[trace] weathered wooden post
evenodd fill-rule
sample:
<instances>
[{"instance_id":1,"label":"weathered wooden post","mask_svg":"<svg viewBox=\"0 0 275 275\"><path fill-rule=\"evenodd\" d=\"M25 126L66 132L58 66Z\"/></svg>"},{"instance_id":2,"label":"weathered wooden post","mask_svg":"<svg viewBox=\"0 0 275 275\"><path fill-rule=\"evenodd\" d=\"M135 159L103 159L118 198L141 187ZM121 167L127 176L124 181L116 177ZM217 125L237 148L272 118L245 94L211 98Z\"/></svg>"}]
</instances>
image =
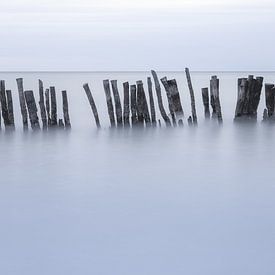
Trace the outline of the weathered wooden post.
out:
<instances>
[{"instance_id":1,"label":"weathered wooden post","mask_svg":"<svg viewBox=\"0 0 275 275\"><path fill-rule=\"evenodd\" d=\"M14 129L15 127L14 119L13 102L11 90L6 90L7 98L7 103L8 113L9 121L11 129Z\"/></svg>"},{"instance_id":2,"label":"weathered wooden post","mask_svg":"<svg viewBox=\"0 0 275 275\"><path fill-rule=\"evenodd\" d=\"M210 81L210 85L212 92L214 100L215 107L217 115L217 120L218 118L219 123L222 123L222 115L220 102L219 93L219 78L218 80L217 76L212 76L211 80Z\"/></svg>"},{"instance_id":3,"label":"weathered wooden post","mask_svg":"<svg viewBox=\"0 0 275 275\"><path fill-rule=\"evenodd\" d=\"M19 98L21 112L23 125L23 129L26 130L28 129L28 115L27 110L26 103L24 95L23 84L23 79L21 78L20 78L16 79L16 80L18 88Z\"/></svg>"},{"instance_id":4,"label":"weathered wooden post","mask_svg":"<svg viewBox=\"0 0 275 275\"><path fill-rule=\"evenodd\" d=\"M168 80L167 83L169 88L171 100L173 107L174 112L177 117L178 118L180 119L184 117L184 115L183 108L182 108L180 96L178 88L176 79L170 79L172 80Z\"/></svg>"},{"instance_id":5,"label":"weathered wooden post","mask_svg":"<svg viewBox=\"0 0 275 275\"><path fill-rule=\"evenodd\" d=\"M55 87L53 86L51 86L50 89L51 108L51 126L55 127L56 125L57 127L57 107L56 94Z\"/></svg>"},{"instance_id":6,"label":"weathered wooden post","mask_svg":"<svg viewBox=\"0 0 275 275\"><path fill-rule=\"evenodd\" d=\"M45 91L45 95L46 111L47 115L48 127L52 126L51 125L51 121L50 106L50 100L49 89L46 89Z\"/></svg>"},{"instance_id":7,"label":"weathered wooden post","mask_svg":"<svg viewBox=\"0 0 275 275\"><path fill-rule=\"evenodd\" d=\"M149 112L148 106L144 89L142 81L137 81L137 94L139 98L140 96L141 106L141 113L144 120L146 124L146 126L150 126L151 124L151 122Z\"/></svg>"},{"instance_id":8,"label":"weathered wooden post","mask_svg":"<svg viewBox=\"0 0 275 275\"><path fill-rule=\"evenodd\" d=\"M154 126L155 128L156 124L156 117L154 101L152 87L152 82L150 77L148 77L147 80L148 89L150 104L150 112L151 114L152 126Z\"/></svg>"},{"instance_id":9,"label":"weathered wooden post","mask_svg":"<svg viewBox=\"0 0 275 275\"><path fill-rule=\"evenodd\" d=\"M158 101L158 105L160 110L161 115L163 118L165 122L167 127L169 127L171 126L171 122L164 108L162 100L161 89L160 84L156 73L153 69L151 72L154 80L156 92Z\"/></svg>"},{"instance_id":10,"label":"weathered wooden post","mask_svg":"<svg viewBox=\"0 0 275 275\"><path fill-rule=\"evenodd\" d=\"M25 96L25 98L28 110L30 122L31 122L31 126L33 130L39 130L40 128L39 121L37 113L38 111L36 105L34 96L33 91L29 90L24 92Z\"/></svg>"},{"instance_id":11,"label":"weathered wooden post","mask_svg":"<svg viewBox=\"0 0 275 275\"><path fill-rule=\"evenodd\" d=\"M5 82L6 81L2 80L0 82L0 97L1 107L2 115L5 127L8 128L6 127L10 126L9 115L8 111L6 95Z\"/></svg>"},{"instance_id":12,"label":"weathered wooden post","mask_svg":"<svg viewBox=\"0 0 275 275\"><path fill-rule=\"evenodd\" d=\"M275 99L275 93L274 84L265 84L265 96L267 112L267 117L270 118L274 115Z\"/></svg>"},{"instance_id":13,"label":"weathered wooden post","mask_svg":"<svg viewBox=\"0 0 275 275\"><path fill-rule=\"evenodd\" d=\"M136 85L132 85L130 86L131 100L131 115L132 127L135 127L136 126L138 121L137 118L137 92Z\"/></svg>"},{"instance_id":14,"label":"weathered wooden post","mask_svg":"<svg viewBox=\"0 0 275 275\"><path fill-rule=\"evenodd\" d=\"M111 127L115 127L116 126L114 114L114 110L112 101L110 87L109 80L104 80L103 83L105 93L107 104L108 112L110 120L111 126Z\"/></svg>"},{"instance_id":15,"label":"weathered wooden post","mask_svg":"<svg viewBox=\"0 0 275 275\"><path fill-rule=\"evenodd\" d=\"M235 113L235 119L241 118L244 113L244 106L246 98L248 83L246 78L239 78L238 81L238 96L236 108Z\"/></svg>"},{"instance_id":16,"label":"weathered wooden post","mask_svg":"<svg viewBox=\"0 0 275 275\"><path fill-rule=\"evenodd\" d=\"M191 79L190 73L188 68L185 68L185 71L188 84L190 94L191 102L191 106L192 114L193 124L197 125L197 116L196 112L195 99L194 92Z\"/></svg>"},{"instance_id":17,"label":"weathered wooden post","mask_svg":"<svg viewBox=\"0 0 275 275\"><path fill-rule=\"evenodd\" d=\"M111 84L114 98L115 105L115 109L117 121L117 125L118 127L122 127L123 126L122 111L121 103L119 94L117 84L117 80L111 80Z\"/></svg>"},{"instance_id":18,"label":"weathered wooden post","mask_svg":"<svg viewBox=\"0 0 275 275\"><path fill-rule=\"evenodd\" d=\"M59 128L64 130L64 123L62 119L59 119L58 122L58 126Z\"/></svg>"},{"instance_id":19,"label":"weathered wooden post","mask_svg":"<svg viewBox=\"0 0 275 275\"><path fill-rule=\"evenodd\" d=\"M124 82L123 85L124 97L123 106L123 117L124 127L129 127L130 125L130 121L129 116L130 112L129 101L129 82Z\"/></svg>"},{"instance_id":20,"label":"weathered wooden post","mask_svg":"<svg viewBox=\"0 0 275 275\"><path fill-rule=\"evenodd\" d=\"M204 108L204 110L205 118L208 119L210 118L209 100L209 92L208 88L202 88L202 97Z\"/></svg>"},{"instance_id":21,"label":"weathered wooden post","mask_svg":"<svg viewBox=\"0 0 275 275\"><path fill-rule=\"evenodd\" d=\"M83 86L83 87L85 91L89 102L94 116L97 127L98 128L100 128L100 124L97 108L94 100L92 95L88 84L86 82ZM66 124L66 119L65 121L65 126ZM65 112L64 113L65 115ZM64 117L65 119L65 116Z\"/></svg>"},{"instance_id":22,"label":"weathered wooden post","mask_svg":"<svg viewBox=\"0 0 275 275\"><path fill-rule=\"evenodd\" d=\"M47 128L47 117L45 105L44 100L44 91L43 84L42 80L39 79L39 103L41 116L43 128L45 131Z\"/></svg>"},{"instance_id":23,"label":"weathered wooden post","mask_svg":"<svg viewBox=\"0 0 275 275\"><path fill-rule=\"evenodd\" d=\"M65 127L66 129L70 129L71 127L69 112L68 102L67 91L65 90L63 90L62 93L63 112L64 121L65 123Z\"/></svg>"},{"instance_id":24,"label":"weathered wooden post","mask_svg":"<svg viewBox=\"0 0 275 275\"><path fill-rule=\"evenodd\" d=\"M143 127L144 125L143 106L143 102L142 97L143 97L142 93L141 86L140 82L136 82L137 84L137 117L138 125Z\"/></svg>"}]
</instances>

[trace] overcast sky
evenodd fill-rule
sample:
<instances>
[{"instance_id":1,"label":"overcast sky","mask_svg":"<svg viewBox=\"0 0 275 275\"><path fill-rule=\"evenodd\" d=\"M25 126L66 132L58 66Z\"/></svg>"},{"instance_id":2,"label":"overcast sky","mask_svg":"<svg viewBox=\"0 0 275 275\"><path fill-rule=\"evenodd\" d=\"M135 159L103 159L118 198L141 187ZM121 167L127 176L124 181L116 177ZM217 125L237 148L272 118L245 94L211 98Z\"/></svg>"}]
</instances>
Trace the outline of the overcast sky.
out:
<instances>
[{"instance_id":1,"label":"overcast sky","mask_svg":"<svg viewBox=\"0 0 275 275\"><path fill-rule=\"evenodd\" d=\"M0 59L1 71L40 70L146 70L153 68L160 70L182 70L186 65L195 70L275 70L275 29L275 4L273 0L140 0L13 0L0 1L0 34L1 42Z\"/></svg>"}]
</instances>

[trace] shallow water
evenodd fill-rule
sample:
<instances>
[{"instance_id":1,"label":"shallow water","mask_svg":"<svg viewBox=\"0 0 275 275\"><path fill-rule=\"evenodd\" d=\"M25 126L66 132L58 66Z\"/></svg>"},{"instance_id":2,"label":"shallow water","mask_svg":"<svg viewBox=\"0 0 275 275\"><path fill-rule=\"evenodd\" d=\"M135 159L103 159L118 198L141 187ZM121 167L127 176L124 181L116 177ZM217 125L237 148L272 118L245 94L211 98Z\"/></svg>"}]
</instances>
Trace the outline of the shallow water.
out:
<instances>
[{"instance_id":1,"label":"shallow water","mask_svg":"<svg viewBox=\"0 0 275 275\"><path fill-rule=\"evenodd\" d=\"M275 183L274 169L275 155L275 127L261 124L260 119L264 103L263 96L259 109L259 123L254 125L237 125L232 122L236 100L236 80L238 76L246 76L247 73L217 73L221 80L221 99L224 118L224 126L218 127L214 122L204 122L199 88L207 86L212 73L194 73L193 78L199 116L198 128L168 129L163 128L140 130L110 131L102 83L104 78L119 79L120 88L124 80L146 79L147 73L2 73L1 78L7 80L6 86L14 91L17 131L13 133L0 132L0 165L1 169L0 186L0 274L183 274L252 274L270 275L275 273L274 255L275 239L275 203L274 199ZM55 84L58 90L68 89L72 130L43 133L23 132L21 128L15 78L24 76L26 88L37 87L37 78L44 79L45 86ZM88 81L95 97L103 127L100 131L96 130L94 121L82 85ZM190 114L189 98L184 73L158 74L177 78L182 95L183 106L186 116ZM274 73L257 73L265 76L266 82L274 82Z\"/></svg>"}]
</instances>

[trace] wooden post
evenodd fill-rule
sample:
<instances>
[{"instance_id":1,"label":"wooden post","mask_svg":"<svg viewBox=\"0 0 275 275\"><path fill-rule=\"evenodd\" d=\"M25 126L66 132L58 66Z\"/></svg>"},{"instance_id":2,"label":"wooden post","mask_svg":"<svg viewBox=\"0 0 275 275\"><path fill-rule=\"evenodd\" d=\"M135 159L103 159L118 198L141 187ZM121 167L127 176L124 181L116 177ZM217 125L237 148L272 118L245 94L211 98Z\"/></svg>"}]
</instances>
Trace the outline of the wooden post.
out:
<instances>
[{"instance_id":1,"label":"wooden post","mask_svg":"<svg viewBox=\"0 0 275 275\"><path fill-rule=\"evenodd\" d=\"M130 115L129 98L129 82L124 82L123 85L124 94L123 109L123 117L124 127L128 127L130 126L129 113Z\"/></svg>"},{"instance_id":2,"label":"wooden post","mask_svg":"<svg viewBox=\"0 0 275 275\"><path fill-rule=\"evenodd\" d=\"M137 118L137 98L136 89L136 85L132 85L130 86L131 100L131 115L132 127L135 127L136 126L138 121Z\"/></svg>"},{"instance_id":3,"label":"wooden post","mask_svg":"<svg viewBox=\"0 0 275 275\"><path fill-rule=\"evenodd\" d=\"M188 68L186 68L185 71L187 79L190 95L191 101L191 106L193 122L194 125L197 125L197 116L196 112L195 99L193 87L192 85L190 73Z\"/></svg>"},{"instance_id":4,"label":"wooden post","mask_svg":"<svg viewBox=\"0 0 275 275\"><path fill-rule=\"evenodd\" d=\"M208 88L202 88L202 97L204 108L204 110L205 118L208 119L210 118L209 100L209 92Z\"/></svg>"},{"instance_id":5,"label":"wooden post","mask_svg":"<svg viewBox=\"0 0 275 275\"><path fill-rule=\"evenodd\" d=\"M33 91L29 90L24 92L25 96L25 98L28 110L30 122L31 122L31 126L33 130L39 130L40 128L39 121L37 113L38 111L36 105L34 96Z\"/></svg>"},{"instance_id":6,"label":"wooden post","mask_svg":"<svg viewBox=\"0 0 275 275\"><path fill-rule=\"evenodd\" d=\"M218 80L217 76L212 76L211 80L210 81L210 86L212 87L212 91L214 99L215 107L217 115L217 116L219 123L222 123L222 115L220 102L219 95L219 78Z\"/></svg>"},{"instance_id":7,"label":"wooden post","mask_svg":"<svg viewBox=\"0 0 275 275\"><path fill-rule=\"evenodd\" d=\"M83 86L83 87L85 91L89 102L94 116L97 127L98 128L100 128L100 124L97 108L94 100L92 95L88 84L86 82ZM64 115L65 123L66 126L66 120ZM65 115L65 112L64 113Z\"/></svg>"},{"instance_id":8,"label":"wooden post","mask_svg":"<svg viewBox=\"0 0 275 275\"><path fill-rule=\"evenodd\" d=\"M244 113L244 106L246 98L247 89L248 85L247 79L245 78L239 78L238 81L238 96L236 108L235 113L235 119L241 118Z\"/></svg>"},{"instance_id":9,"label":"wooden post","mask_svg":"<svg viewBox=\"0 0 275 275\"><path fill-rule=\"evenodd\" d=\"M2 115L5 127L8 128L6 127L10 126L9 115L8 111L6 95L5 82L6 81L2 80L0 82L0 97L1 107Z\"/></svg>"},{"instance_id":10,"label":"wooden post","mask_svg":"<svg viewBox=\"0 0 275 275\"><path fill-rule=\"evenodd\" d=\"M265 84L265 96L266 102L267 114L268 118L270 118L274 115L275 99L275 93L274 84Z\"/></svg>"},{"instance_id":11,"label":"wooden post","mask_svg":"<svg viewBox=\"0 0 275 275\"><path fill-rule=\"evenodd\" d=\"M156 92L157 94L158 104L160 111L161 115L163 118L165 122L167 127L169 127L171 126L171 122L168 116L167 115L163 105L162 99L161 90L160 84L156 73L153 69L151 72L154 80Z\"/></svg>"},{"instance_id":12,"label":"wooden post","mask_svg":"<svg viewBox=\"0 0 275 275\"><path fill-rule=\"evenodd\" d=\"M117 121L117 125L118 127L122 127L123 126L122 111L121 103L119 94L117 84L117 80L111 80L111 84L114 98L115 105L115 109Z\"/></svg>"},{"instance_id":13,"label":"wooden post","mask_svg":"<svg viewBox=\"0 0 275 275\"><path fill-rule=\"evenodd\" d=\"M46 89L45 92L45 97L46 109L47 117L48 125L49 127L51 126L51 122L50 107L50 102L49 89Z\"/></svg>"},{"instance_id":14,"label":"wooden post","mask_svg":"<svg viewBox=\"0 0 275 275\"><path fill-rule=\"evenodd\" d=\"M55 87L51 86L53 87L50 87L50 91L51 107L51 126L57 126L57 107L56 94Z\"/></svg>"},{"instance_id":15,"label":"wooden post","mask_svg":"<svg viewBox=\"0 0 275 275\"><path fill-rule=\"evenodd\" d=\"M62 93L63 112L63 115L65 124L65 128L67 129L71 129L71 126L69 112L68 102L67 91L65 90L63 90Z\"/></svg>"},{"instance_id":16,"label":"wooden post","mask_svg":"<svg viewBox=\"0 0 275 275\"><path fill-rule=\"evenodd\" d=\"M23 125L23 129L26 130L28 129L28 115L27 110L26 103L24 95L23 86L23 80L22 78L18 78L17 80L16 78L18 88L19 98L21 112Z\"/></svg>"},{"instance_id":17,"label":"wooden post","mask_svg":"<svg viewBox=\"0 0 275 275\"><path fill-rule=\"evenodd\" d=\"M148 77L147 80L148 89L150 104L150 108L151 116L152 126L156 127L156 117L154 101L153 96L152 86L152 82L150 77Z\"/></svg>"},{"instance_id":18,"label":"wooden post","mask_svg":"<svg viewBox=\"0 0 275 275\"><path fill-rule=\"evenodd\" d=\"M136 84L137 82L137 115L138 125L143 127L144 126L144 122L143 105L143 96L141 86L143 84L137 81Z\"/></svg>"},{"instance_id":19,"label":"wooden post","mask_svg":"<svg viewBox=\"0 0 275 275\"><path fill-rule=\"evenodd\" d=\"M15 127L14 119L13 102L11 90L6 90L7 97L7 101L8 115L11 129L14 129Z\"/></svg>"},{"instance_id":20,"label":"wooden post","mask_svg":"<svg viewBox=\"0 0 275 275\"><path fill-rule=\"evenodd\" d=\"M170 79L172 80L168 80L167 82L169 89L172 103L174 111L175 115L176 113L177 118L183 118L184 116L183 108L182 108L179 91L178 88L176 79Z\"/></svg>"},{"instance_id":21,"label":"wooden post","mask_svg":"<svg viewBox=\"0 0 275 275\"><path fill-rule=\"evenodd\" d=\"M41 116L43 128L45 131L47 128L47 117L45 105L44 100L44 91L43 84L42 80L39 79L39 103Z\"/></svg>"},{"instance_id":22,"label":"wooden post","mask_svg":"<svg viewBox=\"0 0 275 275\"><path fill-rule=\"evenodd\" d=\"M111 127L115 127L116 126L114 114L114 110L112 101L110 87L109 80L104 80L103 83L105 93L107 104L108 112L110 120L111 126Z\"/></svg>"},{"instance_id":23,"label":"wooden post","mask_svg":"<svg viewBox=\"0 0 275 275\"><path fill-rule=\"evenodd\" d=\"M168 105L170 114L172 118L173 125L176 126L176 122L174 114L174 108L173 103L171 97L171 93L169 87L168 80L167 82L167 77L164 77L160 79L165 89L168 101Z\"/></svg>"},{"instance_id":24,"label":"wooden post","mask_svg":"<svg viewBox=\"0 0 275 275\"><path fill-rule=\"evenodd\" d=\"M58 126L60 129L64 129L64 123L62 119L59 119L58 122Z\"/></svg>"},{"instance_id":25,"label":"wooden post","mask_svg":"<svg viewBox=\"0 0 275 275\"><path fill-rule=\"evenodd\" d=\"M178 121L178 125L179 127L183 127L184 126L183 121L183 119L179 119Z\"/></svg>"},{"instance_id":26,"label":"wooden post","mask_svg":"<svg viewBox=\"0 0 275 275\"><path fill-rule=\"evenodd\" d=\"M141 81L137 81L137 94L141 93L140 94L141 98L141 109L142 115L146 124L146 126L150 126L151 124L151 122L149 112L148 106L146 98L145 93L143 86L143 82Z\"/></svg>"}]
</instances>

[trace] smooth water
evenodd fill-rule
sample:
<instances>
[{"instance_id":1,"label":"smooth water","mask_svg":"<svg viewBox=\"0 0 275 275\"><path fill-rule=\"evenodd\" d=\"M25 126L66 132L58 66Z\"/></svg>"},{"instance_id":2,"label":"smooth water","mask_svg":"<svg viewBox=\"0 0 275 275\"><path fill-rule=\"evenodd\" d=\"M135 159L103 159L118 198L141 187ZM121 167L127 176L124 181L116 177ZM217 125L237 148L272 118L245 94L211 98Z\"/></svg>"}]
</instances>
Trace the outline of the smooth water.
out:
<instances>
[{"instance_id":1,"label":"smooth water","mask_svg":"<svg viewBox=\"0 0 275 275\"><path fill-rule=\"evenodd\" d=\"M243 275L273 275L275 271L274 253L275 241L275 174L274 170L275 156L275 126L260 124L264 103L263 95L259 109L259 122L255 125L236 125L232 123L237 94L237 77L245 76L249 73L217 73L221 82L221 98L224 122L220 128L214 122L204 122L200 88L208 86L211 73L192 73L199 117L199 127L190 129L185 122L185 128L169 129L163 128L140 130L110 130L102 82L106 78L119 80L120 93L123 81L145 80L149 73L2 73L0 78L6 80L6 86L13 90L17 130L13 133L1 131L0 136L0 274L101 274L138 275L142 274ZM43 133L22 132L21 122L15 81L16 77L24 77L25 89L34 89L38 96L38 78L43 79L45 86L56 85L58 91L68 89L72 130ZM82 86L85 81L89 83L95 98L103 127L97 131L87 99ZM171 72L160 76L176 77L179 84L185 115L190 115L190 102L184 74ZM275 82L275 73L257 73L264 76L266 82Z\"/></svg>"}]
</instances>

